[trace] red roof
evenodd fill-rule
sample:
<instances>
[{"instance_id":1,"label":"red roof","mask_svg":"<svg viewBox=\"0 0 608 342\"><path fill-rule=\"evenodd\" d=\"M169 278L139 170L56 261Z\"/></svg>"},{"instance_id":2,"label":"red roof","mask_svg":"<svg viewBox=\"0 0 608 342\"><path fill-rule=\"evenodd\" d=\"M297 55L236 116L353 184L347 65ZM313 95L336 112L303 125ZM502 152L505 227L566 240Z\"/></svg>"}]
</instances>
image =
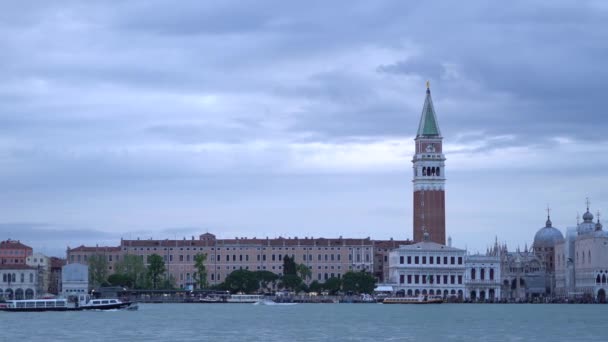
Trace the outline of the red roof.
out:
<instances>
[{"instance_id":1,"label":"red roof","mask_svg":"<svg viewBox=\"0 0 608 342\"><path fill-rule=\"evenodd\" d=\"M25 249L32 250L32 248L28 246L23 244L18 240L13 240L10 239L0 242L0 249Z\"/></svg>"}]
</instances>

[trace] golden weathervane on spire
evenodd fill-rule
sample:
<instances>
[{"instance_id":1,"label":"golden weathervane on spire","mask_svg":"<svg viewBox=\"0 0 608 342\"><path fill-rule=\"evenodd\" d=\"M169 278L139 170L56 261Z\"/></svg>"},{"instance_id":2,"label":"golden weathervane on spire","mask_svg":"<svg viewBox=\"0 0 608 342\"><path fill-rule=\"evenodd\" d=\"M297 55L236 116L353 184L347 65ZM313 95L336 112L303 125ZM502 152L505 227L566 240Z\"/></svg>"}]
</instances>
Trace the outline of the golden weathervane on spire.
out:
<instances>
[{"instance_id":1,"label":"golden weathervane on spire","mask_svg":"<svg viewBox=\"0 0 608 342\"><path fill-rule=\"evenodd\" d=\"M427 89L430 89L430 80L429 82L427 79L426 84Z\"/></svg>"}]
</instances>

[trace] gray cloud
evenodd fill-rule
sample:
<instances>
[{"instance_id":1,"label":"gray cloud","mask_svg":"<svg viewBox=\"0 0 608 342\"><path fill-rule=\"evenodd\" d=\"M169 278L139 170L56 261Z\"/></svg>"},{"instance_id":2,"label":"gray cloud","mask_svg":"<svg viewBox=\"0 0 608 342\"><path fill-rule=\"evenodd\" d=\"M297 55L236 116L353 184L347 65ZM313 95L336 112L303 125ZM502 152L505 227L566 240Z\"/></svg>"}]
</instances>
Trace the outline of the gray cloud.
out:
<instances>
[{"instance_id":1,"label":"gray cloud","mask_svg":"<svg viewBox=\"0 0 608 342\"><path fill-rule=\"evenodd\" d=\"M424 81L429 78L443 135L453 148L447 162L460 172L480 155L502 166L500 158L491 158L492 153L514 159L503 177L517 178L514 166L552 172L557 183L580 166L563 164L564 157L600 166L600 161L579 159L581 142L590 146L593 154L602 154L608 122L602 112L607 85L606 48L608 11L592 1L517 1L499 8L480 0L463 3L378 1L307 2L301 4L270 1L247 5L232 0L215 3L196 2L138 1L111 3L103 1L46 3L26 2L4 4L0 13L0 184L3 190L0 213L9 222L57 222L52 228L30 227L31 237L57 231L58 240L72 235L86 241L116 237L120 231L173 233L165 227L219 227L228 235L283 234L304 229L314 234L369 235L369 226L384 225L383 237L409 231L409 206L405 201L401 215L395 211L408 196L409 150L394 156L401 175L393 176L394 166L366 164L379 176L399 183L378 183L367 175L346 185L325 173L354 174L347 162L375 160L351 145L391 144L393 139L408 139L415 133L424 97ZM540 167L523 152L559 153ZM546 196L538 179L527 179L527 186ZM594 174L585 172L579 188L589 187ZM557 137L573 141L576 151L569 145L555 147ZM112 236L86 235L89 230L88 226ZM362 199L344 195L353 186ZM257 209L258 195L269 203ZM320 198L311 191L330 190ZM217 201L234 203L232 210ZM146 218L148 211L156 212L153 219ZM389 193L393 200L378 201ZM355 210L357 220L346 219ZM522 155L507 151L517 147ZM225 217L252 216L240 220ZM585 197L582 190L572 197ZM324 205L311 205L302 198Z\"/></svg>"}]
</instances>

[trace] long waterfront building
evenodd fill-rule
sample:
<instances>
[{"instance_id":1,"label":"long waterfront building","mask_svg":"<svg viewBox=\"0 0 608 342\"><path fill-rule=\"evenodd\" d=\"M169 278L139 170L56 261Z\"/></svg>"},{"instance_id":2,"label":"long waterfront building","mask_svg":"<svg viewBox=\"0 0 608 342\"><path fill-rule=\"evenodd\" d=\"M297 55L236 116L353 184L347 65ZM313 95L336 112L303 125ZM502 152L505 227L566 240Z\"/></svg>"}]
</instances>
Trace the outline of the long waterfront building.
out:
<instances>
[{"instance_id":1,"label":"long waterfront building","mask_svg":"<svg viewBox=\"0 0 608 342\"><path fill-rule=\"evenodd\" d=\"M308 265L313 275L306 282L316 281L323 282L332 277L341 278L347 271L365 271L373 274L382 282L388 274L388 252L400 245L410 244L411 240L372 240L368 238L357 239L353 238L271 238L248 238L218 239L212 233L205 233L196 238L177 240L121 240L120 246L109 247L83 246L67 249L67 262L87 264L89 258L94 255L101 255L107 258L109 274L113 273L116 262L122 260L126 254L141 256L146 264L151 255L156 254L162 256L169 275L173 276L178 287L185 288L195 284L195 276L194 257L198 254L207 254L206 267L208 275L207 281L211 285L220 284L233 270L244 269L253 271L266 270L282 275L283 256L287 255L295 258L295 263Z\"/></svg>"}]
</instances>

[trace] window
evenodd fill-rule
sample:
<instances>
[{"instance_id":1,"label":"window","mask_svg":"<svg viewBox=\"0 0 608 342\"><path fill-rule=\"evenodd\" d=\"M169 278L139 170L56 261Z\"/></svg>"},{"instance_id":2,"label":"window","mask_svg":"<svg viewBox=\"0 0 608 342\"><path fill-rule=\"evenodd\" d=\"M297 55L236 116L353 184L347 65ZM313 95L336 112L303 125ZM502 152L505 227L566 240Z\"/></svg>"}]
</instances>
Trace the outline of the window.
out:
<instances>
[{"instance_id":1,"label":"window","mask_svg":"<svg viewBox=\"0 0 608 342\"><path fill-rule=\"evenodd\" d=\"M434 258L435 257L431 256L429 258L429 264L434 264Z\"/></svg>"},{"instance_id":2,"label":"window","mask_svg":"<svg viewBox=\"0 0 608 342\"><path fill-rule=\"evenodd\" d=\"M408 256L407 259L407 264L411 264L411 256Z\"/></svg>"},{"instance_id":3,"label":"window","mask_svg":"<svg viewBox=\"0 0 608 342\"><path fill-rule=\"evenodd\" d=\"M439 257L436 257L436 260L438 265L441 264L441 257L437 256Z\"/></svg>"},{"instance_id":4,"label":"window","mask_svg":"<svg viewBox=\"0 0 608 342\"><path fill-rule=\"evenodd\" d=\"M485 270L483 267L480 271L480 280L485 280Z\"/></svg>"},{"instance_id":5,"label":"window","mask_svg":"<svg viewBox=\"0 0 608 342\"><path fill-rule=\"evenodd\" d=\"M452 275L450 277L450 282L451 284L455 284L455 277L456 276Z\"/></svg>"},{"instance_id":6,"label":"window","mask_svg":"<svg viewBox=\"0 0 608 342\"><path fill-rule=\"evenodd\" d=\"M183 255L179 255L179 261L182 262L184 261Z\"/></svg>"},{"instance_id":7,"label":"window","mask_svg":"<svg viewBox=\"0 0 608 342\"><path fill-rule=\"evenodd\" d=\"M447 266L448 262L448 258L446 255L443 259L443 264L446 264Z\"/></svg>"},{"instance_id":8,"label":"window","mask_svg":"<svg viewBox=\"0 0 608 342\"><path fill-rule=\"evenodd\" d=\"M443 275L443 282L444 284L448 284L448 277L447 275Z\"/></svg>"},{"instance_id":9,"label":"window","mask_svg":"<svg viewBox=\"0 0 608 342\"><path fill-rule=\"evenodd\" d=\"M419 264L419 257L417 256L415 256L414 261L415 264Z\"/></svg>"},{"instance_id":10,"label":"window","mask_svg":"<svg viewBox=\"0 0 608 342\"><path fill-rule=\"evenodd\" d=\"M459 275L458 278L458 284L462 284L462 275Z\"/></svg>"},{"instance_id":11,"label":"window","mask_svg":"<svg viewBox=\"0 0 608 342\"><path fill-rule=\"evenodd\" d=\"M412 275L408 275L407 278L407 283L410 284L412 283Z\"/></svg>"},{"instance_id":12,"label":"window","mask_svg":"<svg viewBox=\"0 0 608 342\"><path fill-rule=\"evenodd\" d=\"M463 262L463 258L462 257L458 257L458 263L460 266Z\"/></svg>"},{"instance_id":13,"label":"window","mask_svg":"<svg viewBox=\"0 0 608 342\"><path fill-rule=\"evenodd\" d=\"M490 280L494 280L494 270L492 267L489 272L489 274Z\"/></svg>"},{"instance_id":14,"label":"window","mask_svg":"<svg viewBox=\"0 0 608 342\"><path fill-rule=\"evenodd\" d=\"M415 275L414 278L414 280L415 284L419 284L419 275Z\"/></svg>"},{"instance_id":15,"label":"window","mask_svg":"<svg viewBox=\"0 0 608 342\"><path fill-rule=\"evenodd\" d=\"M399 281L402 285L405 281L405 277L402 273L399 277Z\"/></svg>"},{"instance_id":16,"label":"window","mask_svg":"<svg viewBox=\"0 0 608 342\"><path fill-rule=\"evenodd\" d=\"M400 256L400 264L404 264L404 256Z\"/></svg>"},{"instance_id":17,"label":"window","mask_svg":"<svg viewBox=\"0 0 608 342\"><path fill-rule=\"evenodd\" d=\"M450 262L452 265L455 264L455 257L451 257L450 260Z\"/></svg>"},{"instance_id":18,"label":"window","mask_svg":"<svg viewBox=\"0 0 608 342\"><path fill-rule=\"evenodd\" d=\"M427 258L426 260L426 256L423 256L422 259L422 264L426 264Z\"/></svg>"},{"instance_id":19,"label":"window","mask_svg":"<svg viewBox=\"0 0 608 342\"><path fill-rule=\"evenodd\" d=\"M272 261L275 261L275 254L272 254Z\"/></svg>"},{"instance_id":20,"label":"window","mask_svg":"<svg viewBox=\"0 0 608 342\"><path fill-rule=\"evenodd\" d=\"M426 284L427 280L427 277L429 276L423 275L422 276L422 284Z\"/></svg>"},{"instance_id":21,"label":"window","mask_svg":"<svg viewBox=\"0 0 608 342\"><path fill-rule=\"evenodd\" d=\"M471 270L471 280L475 280L476 278L476 270L477 269L473 268Z\"/></svg>"}]
</instances>

